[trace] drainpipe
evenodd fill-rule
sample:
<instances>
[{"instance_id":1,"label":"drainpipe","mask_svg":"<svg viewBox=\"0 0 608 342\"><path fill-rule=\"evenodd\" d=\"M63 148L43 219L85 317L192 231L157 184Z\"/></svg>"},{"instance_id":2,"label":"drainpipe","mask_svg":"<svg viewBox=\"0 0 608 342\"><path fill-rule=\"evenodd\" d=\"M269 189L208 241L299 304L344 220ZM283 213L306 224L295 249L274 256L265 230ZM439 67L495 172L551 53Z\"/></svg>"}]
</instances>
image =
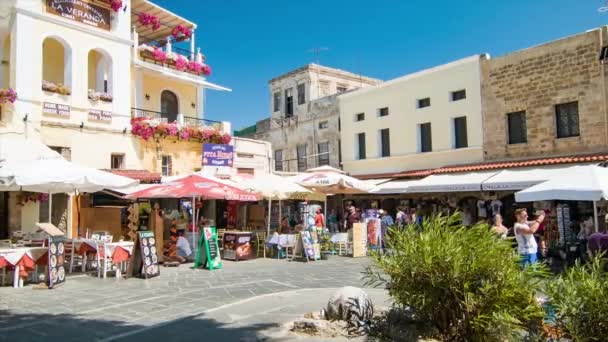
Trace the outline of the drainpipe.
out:
<instances>
[{"instance_id":1,"label":"drainpipe","mask_svg":"<svg viewBox=\"0 0 608 342\"><path fill-rule=\"evenodd\" d=\"M604 61L601 61L600 64L601 75L602 85L602 93L604 114L604 118L605 140L606 138L605 144L608 145L608 102L606 88L606 83L605 66ZM603 33L605 26L600 28L599 36L600 52L603 46L604 46L603 41Z\"/></svg>"}]
</instances>

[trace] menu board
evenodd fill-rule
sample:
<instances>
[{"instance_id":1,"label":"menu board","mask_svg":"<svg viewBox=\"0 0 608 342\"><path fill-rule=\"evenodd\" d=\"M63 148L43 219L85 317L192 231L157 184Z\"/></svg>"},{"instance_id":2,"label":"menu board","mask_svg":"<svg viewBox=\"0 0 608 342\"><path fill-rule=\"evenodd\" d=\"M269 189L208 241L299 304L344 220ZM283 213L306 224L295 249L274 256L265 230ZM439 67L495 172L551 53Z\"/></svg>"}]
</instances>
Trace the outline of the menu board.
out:
<instances>
[{"instance_id":1,"label":"menu board","mask_svg":"<svg viewBox=\"0 0 608 342\"><path fill-rule=\"evenodd\" d=\"M224 248L224 253L223 255L224 259L237 261L240 260L245 260L254 258L255 256L254 250L252 246L252 234L248 232L225 232L223 244Z\"/></svg>"},{"instance_id":2,"label":"menu board","mask_svg":"<svg viewBox=\"0 0 608 342\"><path fill-rule=\"evenodd\" d=\"M366 256L367 244L367 233L365 224L361 223L354 223L352 230L352 257L362 257Z\"/></svg>"},{"instance_id":3,"label":"menu board","mask_svg":"<svg viewBox=\"0 0 608 342\"><path fill-rule=\"evenodd\" d=\"M304 255L307 260L320 260L320 244L316 243L312 235L309 231L303 231L300 238L301 244L301 251L303 251ZM297 249L300 250L300 248Z\"/></svg>"},{"instance_id":4,"label":"menu board","mask_svg":"<svg viewBox=\"0 0 608 342\"><path fill-rule=\"evenodd\" d=\"M378 218L368 218L365 220L367 232L367 241L369 245L372 249L377 249L381 247L382 243L381 238L382 240L381 229L381 220Z\"/></svg>"},{"instance_id":5,"label":"menu board","mask_svg":"<svg viewBox=\"0 0 608 342\"><path fill-rule=\"evenodd\" d=\"M571 228L571 222L570 207L565 204L558 205L556 210L557 214L557 218L559 233L559 242L561 246L568 244L573 240L573 236Z\"/></svg>"},{"instance_id":6,"label":"menu board","mask_svg":"<svg viewBox=\"0 0 608 342\"><path fill-rule=\"evenodd\" d=\"M64 244L65 238L64 236L49 236L48 241L48 272L47 276L48 282L48 288L51 289L65 282L65 269L64 265L65 255L65 248Z\"/></svg>"},{"instance_id":7,"label":"menu board","mask_svg":"<svg viewBox=\"0 0 608 342\"><path fill-rule=\"evenodd\" d=\"M134 248L132 255L128 273L131 275L138 275L145 278L152 278L160 275L160 270L158 264L158 259L156 247L156 239L152 231L138 231L136 237Z\"/></svg>"},{"instance_id":8,"label":"menu board","mask_svg":"<svg viewBox=\"0 0 608 342\"><path fill-rule=\"evenodd\" d=\"M220 259L219 248L217 238L216 227L205 227L199 241L199 247L196 254L195 264L194 264L193 268L197 268L202 265L210 270L222 268L221 257Z\"/></svg>"}]
</instances>

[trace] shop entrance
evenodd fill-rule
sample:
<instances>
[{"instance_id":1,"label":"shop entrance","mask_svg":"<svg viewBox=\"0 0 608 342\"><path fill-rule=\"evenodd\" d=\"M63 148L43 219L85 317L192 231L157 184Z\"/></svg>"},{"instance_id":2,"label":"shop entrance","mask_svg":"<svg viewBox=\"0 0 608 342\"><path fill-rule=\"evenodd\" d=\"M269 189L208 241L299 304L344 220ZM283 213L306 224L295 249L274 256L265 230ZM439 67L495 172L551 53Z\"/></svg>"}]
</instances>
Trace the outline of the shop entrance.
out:
<instances>
[{"instance_id":1,"label":"shop entrance","mask_svg":"<svg viewBox=\"0 0 608 342\"><path fill-rule=\"evenodd\" d=\"M2 192L0 195L0 239L9 239L8 216L8 198L9 192Z\"/></svg>"}]
</instances>

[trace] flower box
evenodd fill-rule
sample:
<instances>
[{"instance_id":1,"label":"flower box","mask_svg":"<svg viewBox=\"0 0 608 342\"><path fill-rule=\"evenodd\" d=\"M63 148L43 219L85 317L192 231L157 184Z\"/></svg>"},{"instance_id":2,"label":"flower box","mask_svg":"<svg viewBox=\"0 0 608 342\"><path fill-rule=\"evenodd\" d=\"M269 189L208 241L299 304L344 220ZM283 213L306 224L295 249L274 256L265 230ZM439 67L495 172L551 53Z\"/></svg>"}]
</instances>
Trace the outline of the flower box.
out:
<instances>
[{"instance_id":1,"label":"flower box","mask_svg":"<svg viewBox=\"0 0 608 342\"><path fill-rule=\"evenodd\" d=\"M49 92L57 93L61 95L65 95L66 96L71 95L71 89L68 87L60 83L58 84L53 83L55 82L51 82L43 80L42 83L42 87L41 85L42 90Z\"/></svg>"}]
</instances>

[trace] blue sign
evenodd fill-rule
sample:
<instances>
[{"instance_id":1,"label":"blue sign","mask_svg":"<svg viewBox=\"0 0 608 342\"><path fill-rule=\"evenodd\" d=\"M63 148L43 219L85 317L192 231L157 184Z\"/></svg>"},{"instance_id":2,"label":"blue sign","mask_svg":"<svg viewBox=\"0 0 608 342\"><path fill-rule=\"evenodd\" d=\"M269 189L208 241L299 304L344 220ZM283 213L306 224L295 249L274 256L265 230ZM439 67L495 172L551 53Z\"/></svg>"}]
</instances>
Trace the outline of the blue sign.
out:
<instances>
[{"instance_id":1,"label":"blue sign","mask_svg":"<svg viewBox=\"0 0 608 342\"><path fill-rule=\"evenodd\" d=\"M203 144L202 161L203 166L229 167L233 167L233 160L234 154L232 145L218 144L213 144L206 143Z\"/></svg>"}]
</instances>

